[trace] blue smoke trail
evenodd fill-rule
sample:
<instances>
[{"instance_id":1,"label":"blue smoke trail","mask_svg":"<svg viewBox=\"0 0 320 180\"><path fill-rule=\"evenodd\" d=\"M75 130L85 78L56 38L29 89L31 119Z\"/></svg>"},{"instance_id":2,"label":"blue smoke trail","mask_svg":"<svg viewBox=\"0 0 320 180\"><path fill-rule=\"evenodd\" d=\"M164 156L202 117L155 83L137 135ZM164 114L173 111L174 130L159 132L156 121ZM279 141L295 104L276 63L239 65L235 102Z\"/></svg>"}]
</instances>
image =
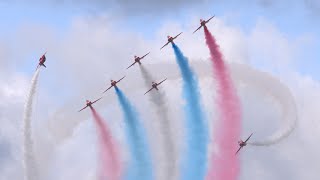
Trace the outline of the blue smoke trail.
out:
<instances>
[{"instance_id":1,"label":"blue smoke trail","mask_svg":"<svg viewBox=\"0 0 320 180\"><path fill-rule=\"evenodd\" d=\"M182 165L181 180L194 180L198 179L200 180L205 179L207 164L206 165L207 154L208 134L206 126L205 116L203 113L200 102L200 96L197 79L194 73L190 67L187 59L176 45L172 43L177 62L179 66L182 75L183 81L183 98L187 101L184 108L186 121L186 149L183 155L182 160Z\"/></svg>"},{"instance_id":2,"label":"blue smoke trail","mask_svg":"<svg viewBox=\"0 0 320 180\"><path fill-rule=\"evenodd\" d=\"M116 87L115 89L120 105L122 109L125 120L126 135L129 146L131 152L130 159L129 163L127 167L127 172L124 179L131 180L152 180L153 178L152 166L149 148L147 145L146 136L138 114L134 107L130 103L130 102L120 89Z\"/></svg>"}]
</instances>

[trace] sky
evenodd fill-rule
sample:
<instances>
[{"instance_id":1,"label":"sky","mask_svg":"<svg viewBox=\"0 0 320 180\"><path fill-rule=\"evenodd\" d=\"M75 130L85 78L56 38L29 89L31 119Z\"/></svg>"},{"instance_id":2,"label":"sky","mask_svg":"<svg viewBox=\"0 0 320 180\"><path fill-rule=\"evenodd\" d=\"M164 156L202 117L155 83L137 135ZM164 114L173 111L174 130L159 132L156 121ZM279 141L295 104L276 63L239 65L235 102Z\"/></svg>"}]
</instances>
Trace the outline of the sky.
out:
<instances>
[{"instance_id":1,"label":"sky","mask_svg":"<svg viewBox=\"0 0 320 180\"><path fill-rule=\"evenodd\" d=\"M248 147L241 153L241 175L239 179L276 179L308 180L318 179L320 163L319 151L320 147L316 142L320 137L319 130L320 74L318 70L320 66L320 24L318 20L320 16L320 2L316 0L284 0L280 2L273 0L245 0L241 2L232 0L200 0L171 1L139 0L135 1L121 0L117 1L89 0L74 1L66 0L39 1L1 0L0 5L1 32L0 37L0 120L0 179L20 180L23 176L22 163L22 117L24 104L32 76L40 56L47 51L47 68L41 70L33 117L33 135L36 141L37 159L42 168L41 175L42 179L94 179L96 170L96 146L95 131L89 112L75 113L82 106L86 98L91 99L99 97L111 78L116 79L126 74L128 77L121 86L141 114L144 119L152 118L154 114L142 111L150 102L141 94L145 88L137 67L125 70L131 62L134 55L142 55L150 51L150 55L146 61L156 78L161 79L177 70L174 60L174 54L170 48L159 51L160 47L166 42L166 36L184 32L176 42L191 62L202 62L210 57L204 41L203 32L191 33L199 24L199 18L217 17L207 26L216 38L228 63L240 63L259 71L266 72L279 80L291 90L298 109L298 124L293 134L281 143L270 147ZM276 105L268 101L267 95L257 91L253 88L239 86L238 91L244 110L243 138L253 130L261 132L254 138L262 138L281 125L280 114ZM108 93L96 109L103 114L119 142L125 147L123 130L121 130L122 116L113 93ZM181 110L174 102L180 102L181 81L176 77L164 85L172 119L182 119ZM201 97L212 96L213 83L206 78L200 78ZM213 116L212 107L213 102L203 98L203 102L209 117ZM170 71L165 68L151 68L156 64L166 64ZM152 126L149 122L145 121L146 127ZM180 127L180 121L176 120L176 126ZM177 139L184 137L177 134Z\"/></svg>"}]
</instances>

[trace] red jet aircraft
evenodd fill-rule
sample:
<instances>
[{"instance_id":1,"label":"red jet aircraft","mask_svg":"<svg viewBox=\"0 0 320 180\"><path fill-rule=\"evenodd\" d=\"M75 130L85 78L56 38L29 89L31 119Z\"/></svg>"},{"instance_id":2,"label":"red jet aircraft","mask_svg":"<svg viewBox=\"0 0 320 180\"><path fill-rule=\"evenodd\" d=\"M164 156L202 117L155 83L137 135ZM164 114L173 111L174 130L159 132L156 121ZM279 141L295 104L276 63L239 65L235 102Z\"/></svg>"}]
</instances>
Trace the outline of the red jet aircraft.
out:
<instances>
[{"instance_id":1,"label":"red jet aircraft","mask_svg":"<svg viewBox=\"0 0 320 180\"><path fill-rule=\"evenodd\" d=\"M248 140L250 139L253 134L253 133L244 141L240 140L238 143L240 147L236 153L237 154L243 147L247 145Z\"/></svg>"},{"instance_id":2,"label":"red jet aircraft","mask_svg":"<svg viewBox=\"0 0 320 180\"><path fill-rule=\"evenodd\" d=\"M39 61L39 65L38 63L37 69L41 66L45 67L46 68L45 64L44 63L46 60L46 55L45 57L46 52L40 57Z\"/></svg>"},{"instance_id":3,"label":"red jet aircraft","mask_svg":"<svg viewBox=\"0 0 320 180\"><path fill-rule=\"evenodd\" d=\"M200 19L200 27L199 27L192 33L194 33L200 29L201 29L201 27L205 27L206 26L206 22L207 23L214 17L216 16L213 16L207 20Z\"/></svg>"},{"instance_id":4,"label":"red jet aircraft","mask_svg":"<svg viewBox=\"0 0 320 180\"><path fill-rule=\"evenodd\" d=\"M140 61L150 53L150 52L141 57L135 56L134 57L134 63L130 65L127 69L128 69L137 63L140 65L141 65L141 62Z\"/></svg>"},{"instance_id":5,"label":"red jet aircraft","mask_svg":"<svg viewBox=\"0 0 320 180\"><path fill-rule=\"evenodd\" d=\"M100 100L102 97L92 102L88 100L86 100L86 106L80 110L77 112L79 112L87 108L88 107L92 107L92 103L93 104Z\"/></svg>"},{"instance_id":6,"label":"red jet aircraft","mask_svg":"<svg viewBox=\"0 0 320 180\"><path fill-rule=\"evenodd\" d=\"M119 80L117 81L111 80L111 86L102 93L104 93L113 87L117 87L117 85L115 85L121 81L121 80L125 78L125 76L123 77Z\"/></svg>"},{"instance_id":7,"label":"red jet aircraft","mask_svg":"<svg viewBox=\"0 0 320 180\"><path fill-rule=\"evenodd\" d=\"M160 48L160 50L166 46L170 43L173 43L173 40L177 38L178 36L182 34L182 32L180 33L174 37L168 36L167 37L168 41L164 46Z\"/></svg>"},{"instance_id":8,"label":"red jet aircraft","mask_svg":"<svg viewBox=\"0 0 320 180\"><path fill-rule=\"evenodd\" d=\"M158 91L159 90L157 86L161 84L162 83L167 80L167 78L158 83L154 82L152 82L152 88L148 90L145 94L146 94L152 90L155 89Z\"/></svg>"}]
</instances>

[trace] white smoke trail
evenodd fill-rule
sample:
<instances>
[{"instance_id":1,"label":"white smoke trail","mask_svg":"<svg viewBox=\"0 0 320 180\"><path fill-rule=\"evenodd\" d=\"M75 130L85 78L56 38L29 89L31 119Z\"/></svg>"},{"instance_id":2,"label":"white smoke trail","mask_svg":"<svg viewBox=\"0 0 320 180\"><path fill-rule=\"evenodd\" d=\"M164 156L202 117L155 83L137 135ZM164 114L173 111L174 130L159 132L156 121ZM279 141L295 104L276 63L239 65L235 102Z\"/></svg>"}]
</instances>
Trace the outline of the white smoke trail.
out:
<instances>
[{"instance_id":1,"label":"white smoke trail","mask_svg":"<svg viewBox=\"0 0 320 180\"><path fill-rule=\"evenodd\" d=\"M157 179L162 180L173 180L178 179L178 169L177 148L174 141L175 139L172 133L172 125L168 115L168 108L165 99L166 96L164 91L159 90L158 92L152 91L148 93L156 111L158 119L156 124L160 134L159 139L162 143L157 145L164 148L156 150L159 151L163 151L160 160L158 163L160 163L159 171L158 174ZM141 65L140 68L146 87L150 88L152 83L153 79L150 73Z\"/></svg>"},{"instance_id":2,"label":"white smoke trail","mask_svg":"<svg viewBox=\"0 0 320 180\"><path fill-rule=\"evenodd\" d=\"M289 89L282 83L277 79L264 72L259 72L250 68L246 66L240 65L233 66L233 72L238 75L238 79L240 75L241 80L246 84L252 85L259 90L265 94L267 94L280 103L282 110L282 118L284 126L267 138L263 140L259 141L249 142L248 144L256 146L269 146L278 143L289 136L295 128L297 121L297 114L296 105L293 97Z\"/></svg>"},{"instance_id":3,"label":"white smoke trail","mask_svg":"<svg viewBox=\"0 0 320 180\"><path fill-rule=\"evenodd\" d=\"M275 132L265 139L260 141L251 142L250 145L259 146L268 146L273 145L280 142L286 138L292 133L296 126L298 118L296 106L295 101L288 87L287 87L277 79L271 76L269 73L256 70L248 66L241 64L233 63L229 65L233 77L237 82L241 82L246 85L253 86L261 92L270 96L277 101L278 101L282 108L282 118L281 118L283 126L279 130ZM162 64L154 64L150 66L151 70L155 73L165 73L168 79L175 79L179 78L179 74L174 70L175 68L170 64L160 63ZM212 70L207 62L203 61L197 61L192 63L194 69L200 78L209 77Z\"/></svg>"},{"instance_id":4,"label":"white smoke trail","mask_svg":"<svg viewBox=\"0 0 320 180\"><path fill-rule=\"evenodd\" d=\"M255 145L262 144L270 145L280 141L287 137L292 132L296 125L297 120L297 116L296 107L294 100L288 88L275 78L271 77L270 74L256 70L245 65L233 63L229 64L231 73L235 82L242 82L248 86L253 85L257 88L262 87L261 92L265 92L268 93L281 103L283 112L282 119L285 125L275 133L262 142L253 142L257 144ZM81 116L77 117L71 116L67 114L63 116L66 107L62 107L63 111L56 114L65 118L54 118L51 122L57 124L56 126L58 130L64 127L65 134L59 131L57 132L61 133L56 135L64 135L62 139L68 139L72 133L72 129L78 124L78 120L82 118ZM170 80L176 80L181 78L181 77L175 63L171 62L162 63L149 64L148 69L155 74L166 74L166 77ZM210 78L212 71L209 61L191 61L191 63L200 80L205 77ZM127 83L121 85L127 89L136 90L141 88L141 84L137 83L136 78L136 73L131 76L127 76ZM110 105L115 102L111 98L105 101L105 105ZM65 126L61 127L61 123L65 124L70 122L69 119L72 119L74 123L69 124ZM175 141L178 138L174 138Z\"/></svg>"},{"instance_id":5,"label":"white smoke trail","mask_svg":"<svg viewBox=\"0 0 320 180\"><path fill-rule=\"evenodd\" d=\"M25 105L23 121L24 123L23 131L24 135L24 148L23 146L24 154L24 166L25 180L37 180L38 178L37 170L38 170L35 158L35 153L33 147L32 133L31 122L32 108L34 96L36 92L36 88L40 69L39 67L34 74L31 81L31 85L29 93L27 97L26 103Z\"/></svg>"}]
</instances>

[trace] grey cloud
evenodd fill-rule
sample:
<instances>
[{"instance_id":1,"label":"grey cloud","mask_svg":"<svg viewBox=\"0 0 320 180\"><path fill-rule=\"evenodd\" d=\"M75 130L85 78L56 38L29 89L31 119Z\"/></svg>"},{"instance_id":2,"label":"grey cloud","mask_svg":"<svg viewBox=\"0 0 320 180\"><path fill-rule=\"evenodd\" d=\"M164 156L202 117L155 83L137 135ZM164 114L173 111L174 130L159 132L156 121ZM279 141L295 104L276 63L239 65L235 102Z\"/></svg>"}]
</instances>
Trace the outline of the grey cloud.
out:
<instances>
[{"instance_id":1,"label":"grey cloud","mask_svg":"<svg viewBox=\"0 0 320 180\"><path fill-rule=\"evenodd\" d=\"M318 13L319 15L320 11L320 1L318 0L306 0L304 1L306 6L306 7L312 11L312 13Z\"/></svg>"},{"instance_id":2,"label":"grey cloud","mask_svg":"<svg viewBox=\"0 0 320 180\"><path fill-rule=\"evenodd\" d=\"M133 15L146 14L157 15L171 13L176 14L180 11L184 9L189 9L193 10L201 7L204 8L215 4L220 5L236 4L240 1L230 0L133 0L94 0L92 1L88 0L84 0L76 1L68 0L62 1L58 0L55 2L76 2L80 5L86 7L83 5L90 6L102 10L106 9L110 10L114 10L113 8L116 7L115 11L114 12L119 11L124 14ZM274 0L244 0L241 4L245 4L248 6L252 4L255 4L262 7L270 9L281 7L282 8L290 8L290 5L297 3L300 7L301 6L314 13L319 13L320 5L320 1L316 0L299 0L293 2L289 0L282 1Z\"/></svg>"},{"instance_id":3,"label":"grey cloud","mask_svg":"<svg viewBox=\"0 0 320 180\"><path fill-rule=\"evenodd\" d=\"M8 62L10 62L8 58L9 58L10 51L8 47L4 42L4 41L1 40L1 37L0 40L0 67L0 77L3 73L4 74L8 72L8 68L10 67L10 63Z\"/></svg>"},{"instance_id":4,"label":"grey cloud","mask_svg":"<svg viewBox=\"0 0 320 180\"><path fill-rule=\"evenodd\" d=\"M4 164L5 164L10 160L12 160L12 155L11 151L12 153L11 147L9 143L1 139L0 140L0 169L3 169Z\"/></svg>"},{"instance_id":5,"label":"grey cloud","mask_svg":"<svg viewBox=\"0 0 320 180\"><path fill-rule=\"evenodd\" d=\"M240 2L236 0L77 0L48 0L44 1L36 0L32 0L27 3L36 3L45 6L53 6L57 7L67 5L78 8L84 9L91 13L100 12L104 12L106 11L112 14L120 15L129 15L131 16L148 14L149 16L156 17L162 15L176 15L186 9L189 10L199 11L204 10L209 10L208 7L213 7L214 5L221 6L228 8L228 4L229 5L239 4ZM250 6L254 4L259 6L273 11L276 13L283 13L283 11L287 11L292 5L300 6L313 14L319 15L320 6L320 2L317 0L300 0L294 1L286 0L282 1L272 0L243 0L240 5ZM26 3L25 1L19 0L0 0L0 4L1 3L9 4L13 2L18 3ZM280 12L279 8L278 11L276 10L278 7L282 10Z\"/></svg>"},{"instance_id":6,"label":"grey cloud","mask_svg":"<svg viewBox=\"0 0 320 180\"><path fill-rule=\"evenodd\" d=\"M304 0L294 1L286 0L282 1L272 0L256 0L257 3L263 7L267 8L280 7L284 9L285 11L289 10L292 6L297 5L295 6L300 6L304 8L308 11L313 13L314 14L319 14L320 10L320 1L316 0Z\"/></svg>"},{"instance_id":7,"label":"grey cloud","mask_svg":"<svg viewBox=\"0 0 320 180\"><path fill-rule=\"evenodd\" d=\"M116 10L119 10L124 13L133 14L140 14L147 13L160 12L167 13L171 11L178 11L186 7L190 7L208 2L212 1L210 0L133 0L135 1L129 0L92 0L94 1L86 0L82 0L78 1L75 2L80 5L88 5L95 8L102 9L113 9L114 7L119 8ZM64 1L56 0L57 3L62 2L64 2L71 3L76 1L70 1L66 0Z\"/></svg>"}]
</instances>

